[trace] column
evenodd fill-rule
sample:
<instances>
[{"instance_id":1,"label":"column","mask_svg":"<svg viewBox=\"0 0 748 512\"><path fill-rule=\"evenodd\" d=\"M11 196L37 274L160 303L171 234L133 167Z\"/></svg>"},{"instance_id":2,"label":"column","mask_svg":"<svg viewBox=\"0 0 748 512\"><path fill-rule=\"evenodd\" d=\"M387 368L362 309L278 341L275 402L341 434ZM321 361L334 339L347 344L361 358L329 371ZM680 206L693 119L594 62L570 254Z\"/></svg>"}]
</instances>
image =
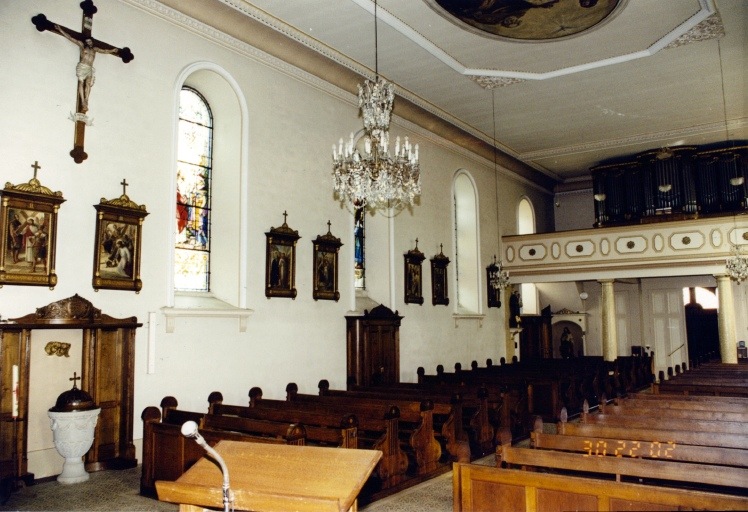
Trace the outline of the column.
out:
<instances>
[{"instance_id":1,"label":"column","mask_svg":"<svg viewBox=\"0 0 748 512\"><path fill-rule=\"evenodd\" d=\"M726 275L716 275L718 294L718 325L721 360L724 363L737 363L737 337L732 283L731 279Z\"/></svg>"},{"instance_id":2,"label":"column","mask_svg":"<svg viewBox=\"0 0 748 512\"><path fill-rule=\"evenodd\" d=\"M601 285L601 307L602 329L602 340L603 356L605 361L614 361L618 355L615 302L614 297L613 280L599 281Z\"/></svg>"}]
</instances>

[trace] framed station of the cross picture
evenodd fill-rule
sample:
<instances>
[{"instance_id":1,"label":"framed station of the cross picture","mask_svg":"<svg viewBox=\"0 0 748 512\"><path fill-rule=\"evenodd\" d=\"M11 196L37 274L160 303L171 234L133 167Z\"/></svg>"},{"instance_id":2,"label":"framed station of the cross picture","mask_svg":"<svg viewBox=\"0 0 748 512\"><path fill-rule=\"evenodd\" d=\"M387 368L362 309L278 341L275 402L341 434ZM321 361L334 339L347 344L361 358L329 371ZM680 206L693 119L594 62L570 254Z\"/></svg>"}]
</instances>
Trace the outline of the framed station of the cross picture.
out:
<instances>
[{"instance_id":1,"label":"framed station of the cross picture","mask_svg":"<svg viewBox=\"0 0 748 512\"><path fill-rule=\"evenodd\" d=\"M139 292L143 285L140 274L142 230L143 219L148 215L144 205L138 205L129 199L126 194L116 199L108 200L102 198L100 203L94 206L97 212L92 286L95 290L104 289L122 290Z\"/></svg>"},{"instance_id":2,"label":"framed station of the cross picture","mask_svg":"<svg viewBox=\"0 0 748 512\"><path fill-rule=\"evenodd\" d=\"M409 250L404 256L404 302L407 304L417 304L422 305L424 301L422 294L422 263L425 258L424 254L418 250L418 241L416 238L416 245L415 249Z\"/></svg>"},{"instance_id":3,"label":"framed station of the cross picture","mask_svg":"<svg viewBox=\"0 0 748 512\"><path fill-rule=\"evenodd\" d=\"M24 285L47 286L54 288L57 283L57 277L55 269L58 208L65 200L60 192L54 192L40 184L34 177L27 183L16 185L6 183L5 187L0 193L2 204L0 211L0 223L2 230L0 246L0 285Z\"/></svg>"},{"instance_id":4,"label":"framed station of the cross picture","mask_svg":"<svg viewBox=\"0 0 748 512\"><path fill-rule=\"evenodd\" d=\"M266 275L265 294L267 298L278 297L285 297L295 299L297 295L295 284L296 246L299 239L298 232L290 228L286 222L287 215L284 211L284 224L279 227L272 227L266 234Z\"/></svg>"}]
</instances>

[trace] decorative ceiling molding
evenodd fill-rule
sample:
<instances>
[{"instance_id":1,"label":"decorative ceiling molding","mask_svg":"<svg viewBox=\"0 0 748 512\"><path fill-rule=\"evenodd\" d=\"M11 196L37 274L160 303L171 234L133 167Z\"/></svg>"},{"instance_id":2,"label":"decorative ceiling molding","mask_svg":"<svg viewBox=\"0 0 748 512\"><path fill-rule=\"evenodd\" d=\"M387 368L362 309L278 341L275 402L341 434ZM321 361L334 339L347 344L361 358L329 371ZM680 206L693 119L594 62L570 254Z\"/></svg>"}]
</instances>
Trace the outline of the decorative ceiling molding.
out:
<instances>
[{"instance_id":1,"label":"decorative ceiling molding","mask_svg":"<svg viewBox=\"0 0 748 512\"><path fill-rule=\"evenodd\" d=\"M491 89L508 86L517 83L524 82L525 80L516 78L500 77L478 76L470 76L469 78L478 84L482 87L486 89Z\"/></svg>"},{"instance_id":2,"label":"decorative ceiling molding","mask_svg":"<svg viewBox=\"0 0 748 512\"><path fill-rule=\"evenodd\" d=\"M687 137L704 133L725 132L725 123L721 121L678 130L652 133L619 139L596 141L569 146L553 148L519 154L519 158L526 160L541 160L549 158L555 158L574 154L611 149L650 143L659 148L663 141L680 139ZM748 119L744 118L727 122L727 130L734 131L741 128L748 127Z\"/></svg>"},{"instance_id":3,"label":"decorative ceiling molding","mask_svg":"<svg viewBox=\"0 0 748 512\"><path fill-rule=\"evenodd\" d=\"M664 49L672 49L686 44L708 40L716 38L721 38L725 36L725 29L719 12L716 12L684 34L680 36L667 45Z\"/></svg>"},{"instance_id":4,"label":"decorative ceiling molding","mask_svg":"<svg viewBox=\"0 0 748 512\"><path fill-rule=\"evenodd\" d=\"M594 69L623 63L642 58L652 56L676 40L685 36L705 20L717 12L713 0L698 0L699 10L693 15L645 49L638 51L609 58L568 67L539 73L492 69L481 69L469 68L385 9L379 8L377 11L379 19L419 46L446 65L462 75L486 78L493 77L513 78L523 80L544 80L586 71ZM370 0L350 0L373 15L374 11L374 3ZM319 47L319 41L313 42Z\"/></svg>"},{"instance_id":5,"label":"decorative ceiling molding","mask_svg":"<svg viewBox=\"0 0 748 512\"><path fill-rule=\"evenodd\" d=\"M172 23L237 53L317 88L334 97L353 105L357 105L358 99L355 92L348 91L339 84L323 78L271 54L255 45L232 36L181 12L164 2L173 0L121 0L127 4ZM449 146L452 151L460 148L464 155L483 160L487 160L492 153L493 140L484 133L441 110L401 87L397 87L396 94L422 111L435 117L447 126L451 126L462 132L473 139L464 144L454 143L456 134L439 134L431 119L427 123L432 129L424 129L414 116L427 117L411 108L407 116L398 115L398 104L393 112L393 122L419 134L435 143ZM517 152L497 142L500 159L498 163L499 174L532 187L546 194L552 193L553 183L560 181L560 177L542 167L523 163L518 160ZM273 30L277 30L283 35L314 51L318 51L318 40L315 46L307 36L241 0L216 0ZM371 70L345 58L329 47L327 52L321 52L321 59L327 58L355 73L370 79L375 78L375 73ZM542 174L543 178L535 179L510 164L506 159L514 159L527 169Z\"/></svg>"}]
</instances>

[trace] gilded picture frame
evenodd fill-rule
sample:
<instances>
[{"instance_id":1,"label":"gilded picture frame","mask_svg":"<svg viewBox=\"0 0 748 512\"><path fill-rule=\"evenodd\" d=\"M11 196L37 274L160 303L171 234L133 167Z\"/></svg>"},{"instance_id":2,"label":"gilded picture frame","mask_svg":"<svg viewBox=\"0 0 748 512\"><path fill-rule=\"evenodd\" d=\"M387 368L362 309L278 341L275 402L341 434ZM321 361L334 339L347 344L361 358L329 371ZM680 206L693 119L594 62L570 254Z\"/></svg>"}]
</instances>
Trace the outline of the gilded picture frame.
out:
<instances>
[{"instance_id":1,"label":"gilded picture frame","mask_svg":"<svg viewBox=\"0 0 748 512\"><path fill-rule=\"evenodd\" d=\"M58 281L55 269L58 215L59 207L65 200L59 191L55 192L44 186L35 177L27 183L16 185L7 182L1 193L0 222L3 232L0 244L0 285L18 285L47 286L52 290Z\"/></svg>"},{"instance_id":2,"label":"gilded picture frame","mask_svg":"<svg viewBox=\"0 0 748 512\"><path fill-rule=\"evenodd\" d=\"M448 291L447 268L450 261L448 257L443 254L443 247L440 243L440 253L436 255L430 260L431 266L432 300L432 305L449 305Z\"/></svg>"},{"instance_id":3,"label":"gilded picture frame","mask_svg":"<svg viewBox=\"0 0 748 512\"><path fill-rule=\"evenodd\" d=\"M340 297L338 286L338 261L339 249L343 245L338 238L331 234L330 228L331 224L328 220L328 232L324 235L318 235L316 239L312 241L313 245L313 296L314 300L331 300L338 301Z\"/></svg>"},{"instance_id":4,"label":"gilded picture frame","mask_svg":"<svg viewBox=\"0 0 748 512\"><path fill-rule=\"evenodd\" d=\"M418 239L416 239L416 248L407 252L404 256L404 300L406 304L417 304L422 305L424 301L422 294L422 263L425 258L424 254L418 250Z\"/></svg>"},{"instance_id":5,"label":"gilded picture frame","mask_svg":"<svg viewBox=\"0 0 748 512\"><path fill-rule=\"evenodd\" d=\"M290 228L286 221L287 215L284 211L284 224L279 227L272 227L266 234L266 253L265 294L267 298L280 297L296 298L297 292L295 285L296 249L297 242L300 238L297 231Z\"/></svg>"},{"instance_id":6,"label":"gilded picture frame","mask_svg":"<svg viewBox=\"0 0 748 512\"><path fill-rule=\"evenodd\" d=\"M110 200L104 198L94 207L97 211L96 220L92 286L95 290L104 289L132 291L139 293L143 285L140 273L142 234L142 222L148 214L144 205L139 205L124 194L118 198Z\"/></svg>"}]
</instances>

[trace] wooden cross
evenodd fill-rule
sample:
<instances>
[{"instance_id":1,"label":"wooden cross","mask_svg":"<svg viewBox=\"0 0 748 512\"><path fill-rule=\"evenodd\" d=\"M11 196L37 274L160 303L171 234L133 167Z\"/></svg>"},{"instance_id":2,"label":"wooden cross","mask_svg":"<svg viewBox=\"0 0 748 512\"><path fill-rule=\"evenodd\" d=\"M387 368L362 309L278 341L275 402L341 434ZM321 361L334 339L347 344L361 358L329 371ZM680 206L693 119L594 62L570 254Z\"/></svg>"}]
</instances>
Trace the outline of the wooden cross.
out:
<instances>
[{"instance_id":1,"label":"wooden cross","mask_svg":"<svg viewBox=\"0 0 748 512\"><path fill-rule=\"evenodd\" d=\"M123 196L126 196L126 188L129 184L126 181L126 179L123 179L120 183L123 187Z\"/></svg>"},{"instance_id":2,"label":"wooden cross","mask_svg":"<svg viewBox=\"0 0 748 512\"><path fill-rule=\"evenodd\" d=\"M77 385L76 381L81 380L81 379L82 378L77 376L77 372L74 372L74 377L69 379L71 382L72 380L74 384L73 388L77 387Z\"/></svg>"},{"instance_id":3,"label":"wooden cross","mask_svg":"<svg viewBox=\"0 0 748 512\"><path fill-rule=\"evenodd\" d=\"M284 225L288 224L287 223L287 211L284 210L283 217L284 215Z\"/></svg>"},{"instance_id":4,"label":"wooden cross","mask_svg":"<svg viewBox=\"0 0 748 512\"><path fill-rule=\"evenodd\" d=\"M37 178L37 174L38 170L42 167L38 164L38 161L35 161L33 165L30 166L34 169L34 180L38 179Z\"/></svg>"},{"instance_id":5,"label":"wooden cross","mask_svg":"<svg viewBox=\"0 0 748 512\"><path fill-rule=\"evenodd\" d=\"M47 30L59 34L80 47L80 60L76 67L76 74L78 81L76 113L70 117L75 123L74 147L70 154L76 163L80 163L87 158L84 148L85 125L90 124L87 114L88 110L90 90L94 82L94 73L93 62L97 53L111 54L120 57L125 64L135 58L128 47L118 48L93 38L91 34L92 26L92 17L98 11L92 0L84 0L79 4L83 12L81 33L49 21L44 14L39 14L30 19L38 31L42 32Z\"/></svg>"},{"instance_id":6,"label":"wooden cross","mask_svg":"<svg viewBox=\"0 0 748 512\"><path fill-rule=\"evenodd\" d=\"M332 232L331 231L331 223L329 219L327 223L328 227L328 233Z\"/></svg>"}]
</instances>

